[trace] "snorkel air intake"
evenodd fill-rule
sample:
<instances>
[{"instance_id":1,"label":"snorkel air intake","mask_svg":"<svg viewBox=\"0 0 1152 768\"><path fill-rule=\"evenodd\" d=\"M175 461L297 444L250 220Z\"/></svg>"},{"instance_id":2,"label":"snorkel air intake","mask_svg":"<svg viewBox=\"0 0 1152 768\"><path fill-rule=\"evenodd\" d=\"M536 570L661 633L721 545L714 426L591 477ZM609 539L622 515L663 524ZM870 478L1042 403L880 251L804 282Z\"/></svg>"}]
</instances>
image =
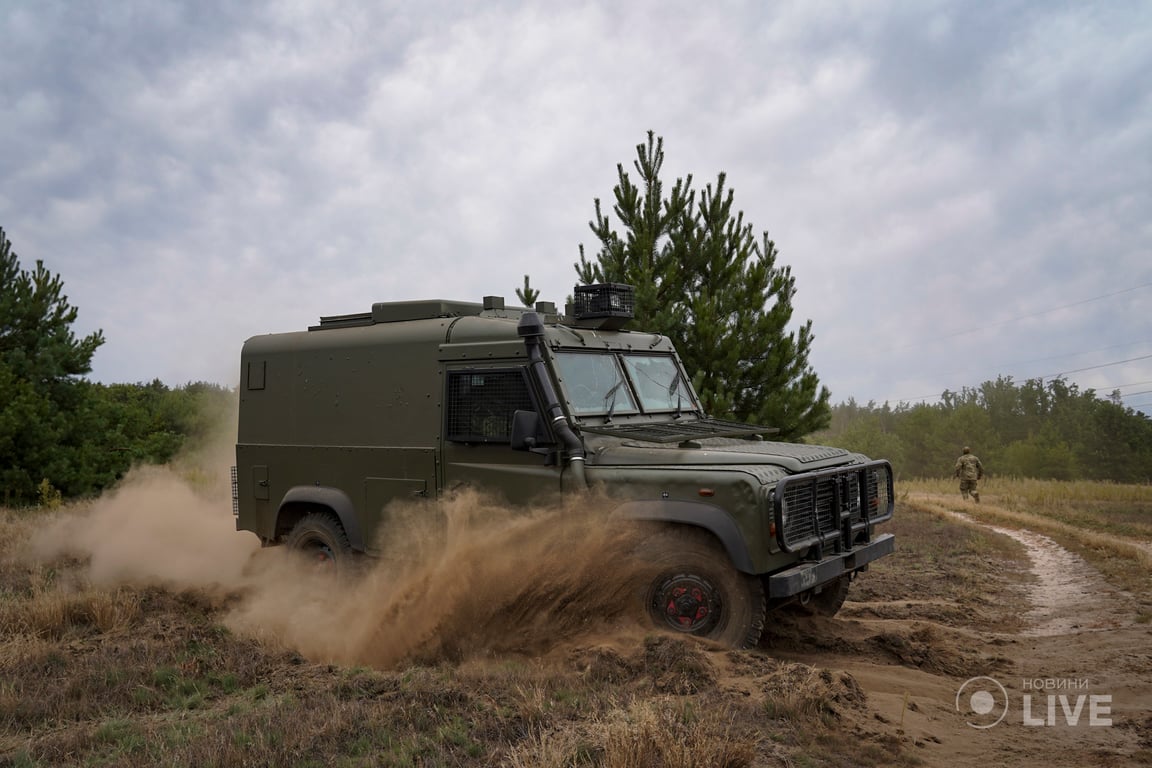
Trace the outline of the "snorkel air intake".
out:
<instances>
[{"instance_id":1,"label":"snorkel air intake","mask_svg":"<svg viewBox=\"0 0 1152 768\"><path fill-rule=\"evenodd\" d=\"M586 490L588 486L585 474L585 453L582 441L574 432L561 406L554 386L546 368L544 352L544 325L539 315L535 312L525 312L522 317L517 328L518 335L524 339L531 373L539 386L545 405L545 416L551 424L564 449L565 464L571 470L579 488Z\"/></svg>"}]
</instances>

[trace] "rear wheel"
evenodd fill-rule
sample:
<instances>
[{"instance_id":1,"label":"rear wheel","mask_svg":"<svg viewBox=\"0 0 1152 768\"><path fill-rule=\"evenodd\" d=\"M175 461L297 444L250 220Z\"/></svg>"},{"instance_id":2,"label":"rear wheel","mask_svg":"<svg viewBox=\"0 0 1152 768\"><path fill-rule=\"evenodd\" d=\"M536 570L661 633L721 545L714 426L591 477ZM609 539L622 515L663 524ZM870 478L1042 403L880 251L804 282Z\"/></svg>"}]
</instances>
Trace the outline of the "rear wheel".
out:
<instances>
[{"instance_id":1,"label":"rear wheel","mask_svg":"<svg viewBox=\"0 0 1152 768\"><path fill-rule=\"evenodd\" d=\"M710 535L697 529L673 529L659 533L641 545L643 599L648 617L659 627L710 639L737 648L756 646L764 627L765 613L765 595L760 578L741 573L732 566L726 553Z\"/></svg>"},{"instance_id":2,"label":"rear wheel","mask_svg":"<svg viewBox=\"0 0 1152 768\"><path fill-rule=\"evenodd\" d=\"M315 512L304 516L292 529L286 542L289 549L299 552L320 572L335 574L348 570L352 556L352 550L346 533L338 520L328 513Z\"/></svg>"}]
</instances>

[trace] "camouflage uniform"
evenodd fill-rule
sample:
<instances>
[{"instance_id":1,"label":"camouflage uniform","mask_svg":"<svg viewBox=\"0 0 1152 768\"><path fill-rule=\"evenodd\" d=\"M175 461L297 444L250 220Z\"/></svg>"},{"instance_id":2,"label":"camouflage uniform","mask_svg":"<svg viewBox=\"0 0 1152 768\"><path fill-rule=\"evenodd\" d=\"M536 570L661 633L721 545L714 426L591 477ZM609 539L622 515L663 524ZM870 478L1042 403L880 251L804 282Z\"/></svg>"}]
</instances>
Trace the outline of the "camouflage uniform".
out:
<instances>
[{"instance_id":1,"label":"camouflage uniform","mask_svg":"<svg viewBox=\"0 0 1152 768\"><path fill-rule=\"evenodd\" d=\"M979 503L979 494L977 488L977 483L983 476L983 468L979 458L972 454L969 448L965 447L961 456L956 460L954 472L955 476L960 479L960 491L964 499L968 498L970 492L976 503Z\"/></svg>"}]
</instances>

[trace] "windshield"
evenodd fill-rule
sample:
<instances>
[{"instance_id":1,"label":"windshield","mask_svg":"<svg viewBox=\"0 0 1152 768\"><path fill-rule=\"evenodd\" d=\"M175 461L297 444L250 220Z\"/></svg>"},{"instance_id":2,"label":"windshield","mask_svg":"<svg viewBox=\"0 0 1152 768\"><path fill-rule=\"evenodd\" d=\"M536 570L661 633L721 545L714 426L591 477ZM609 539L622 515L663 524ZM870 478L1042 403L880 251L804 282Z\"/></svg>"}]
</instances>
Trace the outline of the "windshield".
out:
<instances>
[{"instance_id":1,"label":"windshield","mask_svg":"<svg viewBox=\"0 0 1152 768\"><path fill-rule=\"evenodd\" d=\"M621 370L616 356L612 354L560 352L556 354L557 365L572 411L577 415L637 412L635 401Z\"/></svg>"},{"instance_id":2,"label":"windshield","mask_svg":"<svg viewBox=\"0 0 1152 768\"><path fill-rule=\"evenodd\" d=\"M557 352L556 358L557 367L572 410L576 415L605 414L609 415L645 412L695 410L695 402L691 390L674 358L666 354L619 354L608 352Z\"/></svg>"},{"instance_id":3,"label":"windshield","mask_svg":"<svg viewBox=\"0 0 1152 768\"><path fill-rule=\"evenodd\" d=\"M629 376L636 387L643 411L694 410L694 401L690 390L679 367L670 355L640 355L630 354L622 357Z\"/></svg>"}]
</instances>

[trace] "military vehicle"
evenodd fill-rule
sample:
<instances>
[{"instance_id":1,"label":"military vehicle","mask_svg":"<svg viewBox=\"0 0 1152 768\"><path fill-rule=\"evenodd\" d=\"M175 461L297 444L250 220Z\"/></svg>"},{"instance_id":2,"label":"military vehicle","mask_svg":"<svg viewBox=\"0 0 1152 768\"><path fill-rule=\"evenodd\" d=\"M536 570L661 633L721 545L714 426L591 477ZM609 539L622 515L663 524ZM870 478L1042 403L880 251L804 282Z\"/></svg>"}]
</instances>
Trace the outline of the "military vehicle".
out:
<instances>
[{"instance_id":1,"label":"military vehicle","mask_svg":"<svg viewBox=\"0 0 1152 768\"><path fill-rule=\"evenodd\" d=\"M324 317L309 330L252 337L243 344L236 467L232 468L236 529L254 532L265 545L287 544L337 568L359 553L376 553L398 499L436 499L465 486L496 492L514 504L528 504L550 494L602 493L616 506L611 514L655 527L643 550L650 563L636 598L657 625L741 647L758 642L768 609L794 602L824 614L837 612L855 575L894 550L894 536L873 531L894 513L891 465L837 448L764 440L771 428L711 418L705 412L668 337L626 329L635 302L630 285L578 286L564 316L544 301L531 308L506 307L501 297L485 297L481 303L435 300L376 303L368 313Z\"/></svg>"}]
</instances>

